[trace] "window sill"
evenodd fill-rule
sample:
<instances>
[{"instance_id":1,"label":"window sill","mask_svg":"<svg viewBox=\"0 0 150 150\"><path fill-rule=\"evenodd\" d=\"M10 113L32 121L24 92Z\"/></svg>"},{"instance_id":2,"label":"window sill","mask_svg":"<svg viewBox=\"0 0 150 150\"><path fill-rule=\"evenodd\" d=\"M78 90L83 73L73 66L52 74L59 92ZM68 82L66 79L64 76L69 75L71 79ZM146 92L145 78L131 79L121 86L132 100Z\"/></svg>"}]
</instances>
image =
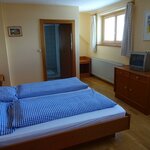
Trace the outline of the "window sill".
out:
<instances>
[{"instance_id":1,"label":"window sill","mask_svg":"<svg viewBox=\"0 0 150 150\"><path fill-rule=\"evenodd\" d=\"M97 46L103 46L116 47L120 47L121 49L121 45L111 44L97 44Z\"/></svg>"}]
</instances>

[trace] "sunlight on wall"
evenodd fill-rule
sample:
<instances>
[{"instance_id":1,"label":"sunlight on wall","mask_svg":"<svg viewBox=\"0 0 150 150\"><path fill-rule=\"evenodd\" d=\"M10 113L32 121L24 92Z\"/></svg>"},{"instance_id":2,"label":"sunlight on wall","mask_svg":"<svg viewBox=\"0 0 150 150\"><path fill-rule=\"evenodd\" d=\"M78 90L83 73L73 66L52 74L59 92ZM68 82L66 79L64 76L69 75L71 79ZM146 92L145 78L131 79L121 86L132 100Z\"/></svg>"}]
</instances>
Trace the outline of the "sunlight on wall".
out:
<instances>
[{"instance_id":1,"label":"sunlight on wall","mask_svg":"<svg viewBox=\"0 0 150 150\"><path fill-rule=\"evenodd\" d=\"M86 56L90 55L88 54L90 47L90 14L88 13L80 13L79 21L80 23L80 32L79 36L80 34L79 40L80 38L80 56Z\"/></svg>"},{"instance_id":2,"label":"sunlight on wall","mask_svg":"<svg viewBox=\"0 0 150 150\"><path fill-rule=\"evenodd\" d=\"M5 80L3 84L4 85L10 85L10 80L9 71L8 60L6 46L5 34L4 27L3 17L2 12L3 14L2 10L2 6L0 2L0 74L3 74L5 78Z\"/></svg>"},{"instance_id":3,"label":"sunlight on wall","mask_svg":"<svg viewBox=\"0 0 150 150\"><path fill-rule=\"evenodd\" d=\"M150 10L150 1L148 0L135 0L135 12L134 33L134 50L139 51L150 50L150 41L144 41L143 38L144 20L144 12ZM129 58L127 57L121 56L121 47L100 46L99 45L96 53L91 52L89 48L87 53L87 50L85 53L91 57L93 57L100 58L117 62L122 63L128 65L129 63ZM128 0L124 1L124 2L112 5L96 11L91 13L93 14L97 12L105 12L121 6L125 6L126 2L130 1ZM90 35L90 24L86 24L86 27L83 29L86 34ZM84 12L84 16L81 12L80 14L80 18L87 21L87 18L89 21L87 22L90 22L90 17L83 17L86 16ZM84 21L80 22L80 26L85 26ZM80 52L81 54L83 50L80 47ZM83 30L82 32L80 27L80 34L82 34ZM87 40L87 43L90 43L90 37L88 42ZM80 42L82 42L81 39ZM88 14L89 16L89 13Z\"/></svg>"},{"instance_id":4,"label":"sunlight on wall","mask_svg":"<svg viewBox=\"0 0 150 150\"><path fill-rule=\"evenodd\" d=\"M75 30L76 28L75 40L76 46L75 44L76 52L76 72L78 77L79 75L79 21L79 12L78 7L57 6L47 5L32 5L24 4L26 5L20 4L3 4L4 18L5 24L5 28L7 28L7 26L22 26L23 36L19 37L8 37L8 34L5 35L8 54L8 61L10 66L10 70L9 70L11 78L12 85L20 84L22 83L31 82L42 81L43 79L43 70L42 57L40 52L38 51L41 49L40 38L40 27L39 20L42 19L46 19L75 20Z\"/></svg>"}]
</instances>

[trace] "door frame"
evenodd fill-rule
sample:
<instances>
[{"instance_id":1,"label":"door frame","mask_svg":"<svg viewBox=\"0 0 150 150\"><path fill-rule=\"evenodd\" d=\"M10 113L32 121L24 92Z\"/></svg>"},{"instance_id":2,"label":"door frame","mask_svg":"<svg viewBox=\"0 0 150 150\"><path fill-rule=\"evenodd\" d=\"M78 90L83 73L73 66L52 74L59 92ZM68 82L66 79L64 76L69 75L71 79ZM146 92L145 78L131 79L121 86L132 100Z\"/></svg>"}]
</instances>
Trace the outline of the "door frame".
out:
<instances>
[{"instance_id":1,"label":"door frame","mask_svg":"<svg viewBox=\"0 0 150 150\"><path fill-rule=\"evenodd\" d=\"M70 24L72 28L72 77L75 76L76 76L76 63L75 59L76 61L75 54L75 20L54 20L44 19L40 19L40 30L41 46L42 54L43 70L43 78L46 82L47 78L46 67L46 52L45 37L45 33L43 25L46 24Z\"/></svg>"}]
</instances>

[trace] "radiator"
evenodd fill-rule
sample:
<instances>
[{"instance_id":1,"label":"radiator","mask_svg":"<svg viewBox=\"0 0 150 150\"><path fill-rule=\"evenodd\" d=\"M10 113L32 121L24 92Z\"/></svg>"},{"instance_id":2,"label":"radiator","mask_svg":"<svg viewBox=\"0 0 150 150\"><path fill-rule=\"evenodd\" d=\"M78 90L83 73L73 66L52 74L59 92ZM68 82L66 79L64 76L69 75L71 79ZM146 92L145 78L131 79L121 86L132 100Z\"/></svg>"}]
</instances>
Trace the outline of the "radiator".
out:
<instances>
[{"instance_id":1,"label":"radiator","mask_svg":"<svg viewBox=\"0 0 150 150\"><path fill-rule=\"evenodd\" d=\"M123 66L123 64L111 61L98 58L92 58L91 67L91 73L96 76L111 83L114 83L114 68L117 66Z\"/></svg>"}]
</instances>

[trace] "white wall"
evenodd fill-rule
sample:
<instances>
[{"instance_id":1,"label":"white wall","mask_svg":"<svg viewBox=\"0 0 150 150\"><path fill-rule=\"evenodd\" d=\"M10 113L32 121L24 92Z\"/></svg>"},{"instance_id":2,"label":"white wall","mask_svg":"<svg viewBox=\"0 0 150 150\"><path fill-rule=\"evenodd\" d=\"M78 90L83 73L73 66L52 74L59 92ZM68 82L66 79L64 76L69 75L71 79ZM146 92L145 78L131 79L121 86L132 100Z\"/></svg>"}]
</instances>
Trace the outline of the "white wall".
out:
<instances>
[{"instance_id":1,"label":"white wall","mask_svg":"<svg viewBox=\"0 0 150 150\"><path fill-rule=\"evenodd\" d=\"M0 3L0 74L3 74L5 76L5 80L4 85L9 85L10 83L9 71L8 62L7 56L6 45L4 29L3 15L2 15L3 13L1 7L2 9L2 5Z\"/></svg>"},{"instance_id":2,"label":"white wall","mask_svg":"<svg viewBox=\"0 0 150 150\"><path fill-rule=\"evenodd\" d=\"M87 56L89 55L88 52L90 48L90 14L88 13L80 13L79 22L80 20L80 35L79 33L80 37L80 56Z\"/></svg>"},{"instance_id":3,"label":"white wall","mask_svg":"<svg viewBox=\"0 0 150 150\"><path fill-rule=\"evenodd\" d=\"M144 20L145 12L150 12L150 0L135 0L135 15L134 30L134 50L139 51L141 51L150 50L150 40L146 41L144 41Z\"/></svg>"},{"instance_id":4,"label":"white wall","mask_svg":"<svg viewBox=\"0 0 150 150\"><path fill-rule=\"evenodd\" d=\"M47 5L41 5L9 4L3 4L2 9L3 7L4 15L5 28L8 26L22 26L23 36L21 37L8 37L8 34L5 35L8 54L8 60L9 64L11 81L12 85L15 85L27 82L31 82L42 81L43 79L43 67L41 53L37 52L41 47L40 42L40 28L39 19L54 19L71 20L75 20L75 26L76 32L75 30L76 42L75 46L76 48L76 66L77 76L79 73L79 60L78 62L79 56L78 52L79 50L79 33L78 29L79 29L78 25L79 19L79 12L78 7L57 6Z\"/></svg>"}]
</instances>

